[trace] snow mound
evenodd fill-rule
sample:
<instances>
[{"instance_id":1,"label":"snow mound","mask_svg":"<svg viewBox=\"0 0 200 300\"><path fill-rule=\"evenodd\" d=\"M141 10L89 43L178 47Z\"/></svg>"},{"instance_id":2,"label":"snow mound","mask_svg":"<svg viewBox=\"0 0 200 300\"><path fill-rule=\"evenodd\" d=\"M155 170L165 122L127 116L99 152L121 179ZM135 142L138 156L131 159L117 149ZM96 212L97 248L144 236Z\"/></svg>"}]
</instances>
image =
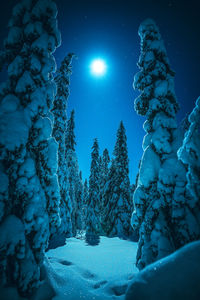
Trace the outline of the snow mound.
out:
<instances>
[{"instance_id":1,"label":"snow mound","mask_svg":"<svg viewBox=\"0 0 200 300\"><path fill-rule=\"evenodd\" d=\"M188 244L174 253L150 265L143 270L135 276L127 291L125 300L169 300L188 299L192 300L196 300L200 299L200 287L199 283L200 273L200 241L199 241Z\"/></svg>"}]
</instances>

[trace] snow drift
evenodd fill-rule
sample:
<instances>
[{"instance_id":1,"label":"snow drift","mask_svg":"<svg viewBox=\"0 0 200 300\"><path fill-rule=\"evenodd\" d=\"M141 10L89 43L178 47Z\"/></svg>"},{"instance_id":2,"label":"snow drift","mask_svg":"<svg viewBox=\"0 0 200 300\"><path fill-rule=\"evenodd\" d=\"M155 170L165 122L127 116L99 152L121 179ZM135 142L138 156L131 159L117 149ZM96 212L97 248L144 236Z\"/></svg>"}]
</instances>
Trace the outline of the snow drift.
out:
<instances>
[{"instance_id":1,"label":"snow drift","mask_svg":"<svg viewBox=\"0 0 200 300\"><path fill-rule=\"evenodd\" d=\"M200 287L199 283L200 275L200 240L189 244L183 247L179 250L172 254L148 266L135 276L132 282L129 286L126 295L125 300L161 300L172 300L185 299L195 300L200 299Z\"/></svg>"}]
</instances>

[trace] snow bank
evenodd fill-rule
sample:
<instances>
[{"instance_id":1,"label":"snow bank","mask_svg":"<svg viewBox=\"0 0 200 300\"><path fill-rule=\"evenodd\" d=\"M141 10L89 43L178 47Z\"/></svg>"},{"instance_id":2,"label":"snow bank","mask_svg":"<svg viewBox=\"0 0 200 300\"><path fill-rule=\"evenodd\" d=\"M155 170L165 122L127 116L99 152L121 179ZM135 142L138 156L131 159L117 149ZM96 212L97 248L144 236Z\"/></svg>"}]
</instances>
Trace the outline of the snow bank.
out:
<instances>
[{"instance_id":1,"label":"snow bank","mask_svg":"<svg viewBox=\"0 0 200 300\"><path fill-rule=\"evenodd\" d=\"M195 300L200 299L200 287L199 283L200 273L200 240L189 244L172 254L152 264L147 267L142 271L135 276L127 291L125 300L170 300L186 299Z\"/></svg>"}]
</instances>

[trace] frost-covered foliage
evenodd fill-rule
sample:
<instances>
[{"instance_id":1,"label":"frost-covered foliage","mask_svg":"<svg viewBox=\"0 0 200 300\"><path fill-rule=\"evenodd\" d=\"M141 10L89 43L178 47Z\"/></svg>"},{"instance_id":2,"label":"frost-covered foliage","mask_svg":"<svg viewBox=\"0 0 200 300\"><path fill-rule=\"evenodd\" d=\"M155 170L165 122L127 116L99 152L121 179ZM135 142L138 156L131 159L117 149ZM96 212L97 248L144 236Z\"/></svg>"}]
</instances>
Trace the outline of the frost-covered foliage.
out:
<instances>
[{"instance_id":1,"label":"frost-covered foliage","mask_svg":"<svg viewBox=\"0 0 200 300\"><path fill-rule=\"evenodd\" d=\"M78 206L77 202L79 201L79 189L82 187L78 187L82 184L80 180L79 173L78 161L75 149L76 142L75 141L75 135L74 130L75 126L74 115L75 115L74 110L70 113L70 117L67 122L67 129L65 137L65 156L67 167L68 172L69 190L69 195L71 200L72 210L71 218L72 224L72 235L76 237L77 230L80 227Z\"/></svg>"},{"instance_id":2,"label":"frost-covered foliage","mask_svg":"<svg viewBox=\"0 0 200 300\"><path fill-rule=\"evenodd\" d=\"M77 179L75 189L75 194L77 207L76 216L76 229L77 231L81 231L83 228L83 217L84 219L83 212L83 184L82 177L82 173L80 170L79 175L79 177Z\"/></svg>"},{"instance_id":3,"label":"frost-covered foliage","mask_svg":"<svg viewBox=\"0 0 200 300\"><path fill-rule=\"evenodd\" d=\"M65 157L66 157L65 153L66 149L65 144L65 138L67 127L67 103L68 97L70 93L69 87L70 83L70 76L72 72L71 65L74 54L71 53L66 56L62 62L60 67L55 76L55 80L57 87L57 93L54 101L54 105L52 110L54 118L53 129L52 135L53 135L58 144L58 171L57 171L60 190L61 201L60 202L60 211L61 225L58 231L54 233L50 240L49 247L53 247L58 246L59 242L63 243L66 237L70 237L72 235L71 212L72 212L71 201L69 194L69 184L67 172L67 165Z\"/></svg>"},{"instance_id":4,"label":"frost-covered foliage","mask_svg":"<svg viewBox=\"0 0 200 300\"><path fill-rule=\"evenodd\" d=\"M89 188L88 203L87 207L86 226L86 242L89 244L97 244L99 240L99 236L101 232L100 208L100 203L99 182L99 148L97 139L94 139L94 142L92 147L91 160L90 174L89 183Z\"/></svg>"},{"instance_id":5,"label":"frost-covered foliage","mask_svg":"<svg viewBox=\"0 0 200 300\"><path fill-rule=\"evenodd\" d=\"M143 149L144 151L140 166L139 175L136 189L134 193L134 202L135 210L132 217L132 225L134 230L139 229L140 236L137 257L137 265L140 270L148 264L169 254L182 245L193 239L195 235L196 227L194 218L190 211L188 204L188 200L185 194L186 178L186 168L177 158L177 151L181 144L182 140L181 131L177 129L175 117L179 106L177 102L174 90L174 72L171 70L164 45L157 27L153 20L147 19L139 26L139 35L141 39L141 53L138 64L140 71L135 75L134 82L134 87L141 91L140 95L135 101L135 109L137 113L147 118L144 124L144 129L146 132L143 142Z\"/></svg>"},{"instance_id":6,"label":"frost-covered foliage","mask_svg":"<svg viewBox=\"0 0 200 300\"><path fill-rule=\"evenodd\" d=\"M122 237L129 237L132 232L130 221L132 212L132 205L130 185L129 174L129 164L127 144L127 140L124 126L121 121L117 133L117 137L110 169L108 174L108 178L107 182L105 186L104 195L104 205L105 209L104 213L104 217L102 221L102 226L106 235L111 237L115 236Z\"/></svg>"},{"instance_id":7,"label":"frost-covered foliage","mask_svg":"<svg viewBox=\"0 0 200 300\"><path fill-rule=\"evenodd\" d=\"M104 217L105 206L104 203L104 192L105 186L108 180L108 176L109 170L110 160L109 153L107 149L104 149L102 156L100 158L99 164L100 172L99 177L100 195L100 206L101 218L103 221Z\"/></svg>"},{"instance_id":8,"label":"frost-covered foliage","mask_svg":"<svg viewBox=\"0 0 200 300\"><path fill-rule=\"evenodd\" d=\"M190 198L189 204L195 216L198 221L200 227L200 200L199 202L200 196L200 97L196 100L196 105L191 114L190 114L188 119L189 123L188 129L186 132L182 147L179 149L178 154L179 159L181 159L183 163L187 165L188 169L187 174L187 184L186 188L191 199ZM200 238L200 232L198 232L198 238Z\"/></svg>"},{"instance_id":9,"label":"frost-covered foliage","mask_svg":"<svg viewBox=\"0 0 200 300\"><path fill-rule=\"evenodd\" d=\"M88 201L89 191L87 179L85 179L83 187L83 218L82 227L85 231L86 227L86 221L87 211Z\"/></svg>"},{"instance_id":10,"label":"frost-covered foliage","mask_svg":"<svg viewBox=\"0 0 200 300\"><path fill-rule=\"evenodd\" d=\"M48 242L49 233L60 225L59 210L60 197L57 176L57 144L51 136L52 128L50 110L52 106L56 90L52 75L56 67L54 58L52 54L60 43L60 34L57 28L57 9L55 3L51 0L22 0L13 9L12 17L9 22L9 29L8 36L4 42L5 63L8 71L8 80L0 86L0 176L1 180L0 189L0 245L0 255L1 285L16 285L21 294L29 294L38 286L40 278L40 268L43 262L44 252Z\"/></svg>"},{"instance_id":11,"label":"frost-covered foliage","mask_svg":"<svg viewBox=\"0 0 200 300\"><path fill-rule=\"evenodd\" d=\"M75 112L76 111L72 110L70 115L70 119L69 117L67 124L67 129L65 137L66 152L66 154L69 149L75 151L75 145L76 145L74 129L75 129L75 122L74 118L75 116Z\"/></svg>"}]
</instances>

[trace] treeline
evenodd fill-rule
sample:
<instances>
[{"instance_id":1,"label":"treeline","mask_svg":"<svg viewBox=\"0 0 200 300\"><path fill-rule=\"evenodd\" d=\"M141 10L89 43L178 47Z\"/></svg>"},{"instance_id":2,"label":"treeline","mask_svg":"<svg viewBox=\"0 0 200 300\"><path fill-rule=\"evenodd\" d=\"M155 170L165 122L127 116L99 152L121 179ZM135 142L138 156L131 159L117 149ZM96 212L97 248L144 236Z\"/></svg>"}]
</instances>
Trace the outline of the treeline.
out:
<instances>
[{"instance_id":1,"label":"treeline","mask_svg":"<svg viewBox=\"0 0 200 300\"><path fill-rule=\"evenodd\" d=\"M128 158L127 141L125 130L123 123L121 121L117 132L116 141L111 162L110 159L109 154L107 149L104 150L102 156L99 155L99 148L97 139L95 139L92 149L90 174L86 218L86 241L90 244L96 244L100 235L105 235L109 237L117 236L123 238L133 238L133 234L130 223L131 215L133 208L131 193L132 193L129 177L129 162Z\"/></svg>"}]
</instances>

